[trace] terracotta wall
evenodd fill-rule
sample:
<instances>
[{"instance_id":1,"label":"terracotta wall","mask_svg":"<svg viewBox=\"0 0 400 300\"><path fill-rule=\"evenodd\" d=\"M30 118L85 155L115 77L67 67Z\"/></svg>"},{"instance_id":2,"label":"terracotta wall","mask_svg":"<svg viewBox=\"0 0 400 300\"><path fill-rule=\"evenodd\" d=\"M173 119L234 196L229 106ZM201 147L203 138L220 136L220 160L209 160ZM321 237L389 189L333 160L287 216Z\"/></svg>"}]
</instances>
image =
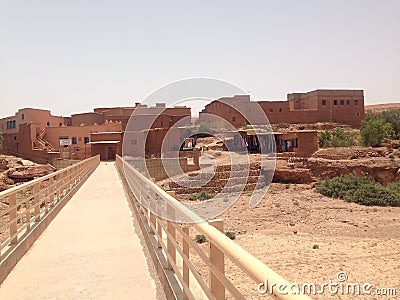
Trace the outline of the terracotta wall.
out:
<instances>
[{"instance_id":1,"label":"terracotta wall","mask_svg":"<svg viewBox=\"0 0 400 300\"><path fill-rule=\"evenodd\" d=\"M271 124L282 123L302 123L333 122L350 125L358 128L365 117L363 91L357 90L318 90L307 93L303 93L289 94L287 101L265 101L251 102L249 96L237 96L230 98L222 98L214 101L207 105L201 113L199 122L213 123L210 118L205 115L210 114L218 116L229 122L237 128L250 124L259 125L259 121L254 115L257 110L257 103L259 104ZM221 126L222 122L218 121L216 126Z\"/></svg>"},{"instance_id":2,"label":"terracotta wall","mask_svg":"<svg viewBox=\"0 0 400 300\"><path fill-rule=\"evenodd\" d=\"M84 113L80 114L75 114L71 116L71 122L72 126L80 126L81 124L86 125L92 125L96 124L100 125L104 123L105 121L105 117L103 114L95 113Z\"/></svg>"},{"instance_id":3,"label":"terracotta wall","mask_svg":"<svg viewBox=\"0 0 400 300\"><path fill-rule=\"evenodd\" d=\"M2 133L18 133L19 125L27 123L37 123L41 129L48 127L59 127L63 126L67 124L69 120L66 118L59 116L55 116L51 115L50 111L46 110L27 108L23 108L25 109L21 109L13 116L1 119L0 118L1 128ZM7 129L7 121L15 121L16 127L11 129Z\"/></svg>"}]
</instances>

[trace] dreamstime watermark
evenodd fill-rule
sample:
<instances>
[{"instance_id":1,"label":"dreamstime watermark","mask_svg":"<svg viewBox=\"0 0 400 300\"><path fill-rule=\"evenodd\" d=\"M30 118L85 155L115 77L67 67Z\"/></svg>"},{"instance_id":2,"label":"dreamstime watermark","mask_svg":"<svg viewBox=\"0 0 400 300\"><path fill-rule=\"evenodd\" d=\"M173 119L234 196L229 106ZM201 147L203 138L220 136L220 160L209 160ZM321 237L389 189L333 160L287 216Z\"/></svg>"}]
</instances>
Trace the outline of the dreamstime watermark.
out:
<instances>
[{"instance_id":1,"label":"dreamstime watermark","mask_svg":"<svg viewBox=\"0 0 400 300\"><path fill-rule=\"evenodd\" d=\"M321 295L325 294L338 295L351 295L356 296L363 295L386 296L391 296L395 297L397 294L397 289L392 287L376 287L369 283L360 283L348 282L348 275L344 272L339 272L336 277L336 280L329 280L329 282L320 284L312 283L305 283L301 284L295 283L283 283L273 282L266 279L257 285L257 290L260 294L281 295Z\"/></svg>"},{"instance_id":2,"label":"dreamstime watermark","mask_svg":"<svg viewBox=\"0 0 400 300\"><path fill-rule=\"evenodd\" d=\"M137 105L130 117L125 130L122 149L123 159L150 180L164 171L168 177L171 185L191 192L214 188L211 199L198 202L183 203L193 214L172 208L166 202L163 196L155 194L138 182L134 175L125 168L125 177L133 193L139 202L159 217L181 223L193 223L215 218L232 206L249 184L248 180L251 174L252 193L250 195L249 205L252 209L262 200L270 185L275 169L276 144L273 131L262 107L255 101L249 102L251 96L240 88L226 81L208 78L191 78L171 83L153 92ZM229 157L229 161L221 173L221 166L217 166L216 160L205 152L200 157L198 174L189 174L182 167L182 159L192 156L184 149L188 138L196 141L201 136L213 137L221 142ZM216 99L219 110L225 113L221 115L211 109L202 111L196 123L185 111L184 106L197 110ZM252 130L251 135L245 138L235 122L236 118L244 121L245 127ZM258 176L254 176L255 169L249 154L250 149L259 153L257 165ZM221 177L224 186L215 187L211 181L216 175ZM226 170L229 164L230 170ZM165 106L161 102L165 102Z\"/></svg>"}]
</instances>

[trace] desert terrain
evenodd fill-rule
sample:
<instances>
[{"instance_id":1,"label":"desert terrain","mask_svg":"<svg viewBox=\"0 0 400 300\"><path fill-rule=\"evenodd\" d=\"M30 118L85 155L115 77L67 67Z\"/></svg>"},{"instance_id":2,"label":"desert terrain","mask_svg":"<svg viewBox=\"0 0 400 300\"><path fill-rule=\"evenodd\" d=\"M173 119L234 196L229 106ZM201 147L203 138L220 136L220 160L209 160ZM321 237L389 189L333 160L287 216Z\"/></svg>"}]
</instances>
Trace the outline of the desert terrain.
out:
<instances>
[{"instance_id":1,"label":"desert terrain","mask_svg":"<svg viewBox=\"0 0 400 300\"><path fill-rule=\"evenodd\" d=\"M377 148L368 148L354 147L343 149L321 149L310 158L305 160L278 159L276 166L278 173L288 170L295 173L300 169L307 167L307 176L300 176L299 183L281 183L280 178L271 184L268 191L258 206L254 208L249 208L249 201L252 191L246 189L231 208L221 215L224 220L225 231L233 232L236 236L235 241L291 283L313 283L318 287L330 281L338 282L337 274L344 271L348 277L346 283L372 284L371 291L377 288L397 288L397 296L379 295L365 295L361 296L330 294L327 290L321 295L310 295L312 299L397 299L400 289L400 207L364 206L324 196L315 191L315 183L323 179L355 171L362 174L375 176L378 181L393 181L398 178L400 165L399 154L395 149L395 159L389 159L385 147ZM267 295L260 295L257 291L257 285L246 277L242 272L227 259L226 272L248 299L268 299ZM217 165L231 165L229 153L222 151L209 150L204 153L213 158ZM182 190L182 194L177 193L177 198L186 203L190 190ZM203 277L208 277L207 268L198 261L196 263ZM259 162L260 157L256 154L248 156L252 164ZM200 245L207 254L208 242ZM168 189L165 180L160 185ZM218 142L212 139L213 145Z\"/></svg>"}]
</instances>

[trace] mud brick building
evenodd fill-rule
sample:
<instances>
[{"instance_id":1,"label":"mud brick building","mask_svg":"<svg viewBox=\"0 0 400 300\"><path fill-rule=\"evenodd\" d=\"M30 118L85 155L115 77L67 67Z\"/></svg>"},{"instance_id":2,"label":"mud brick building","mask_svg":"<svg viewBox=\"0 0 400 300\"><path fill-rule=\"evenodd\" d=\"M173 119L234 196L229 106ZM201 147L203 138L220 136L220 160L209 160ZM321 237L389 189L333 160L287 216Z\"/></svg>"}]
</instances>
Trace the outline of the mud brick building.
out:
<instances>
[{"instance_id":1,"label":"mud brick building","mask_svg":"<svg viewBox=\"0 0 400 300\"><path fill-rule=\"evenodd\" d=\"M99 154L103 160L114 159L116 154L122 155L123 135L129 119L134 110L137 123L147 119L156 120L149 125L151 130L159 128L168 129L181 119L186 119L190 125L190 108L180 106L176 107L166 108L164 103L158 103L153 108L138 103L133 107L96 108L91 112L71 115L71 117L54 116L47 110L28 108L21 109L13 116L0 119L1 129L3 136L3 153L19 156L39 162L48 162L57 158L82 159ZM157 139L150 138L145 144L150 153L159 148Z\"/></svg>"},{"instance_id":2,"label":"mud brick building","mask_svg":"<svg viewBox=\"0 0 400 300\"><path fill-rule=\"evenodd\" d=\"M286 123L290 124L303 123L329 122L349 125L356 128L360 127L361 121L365 118L364 101L364 94L363 90L326 90L320 89L305 93L297 93L287 94L287 101L250 101L250 95L237 95L233 97L220 98L209 103L199 115L199 122L216 123L226 121L230 123L237 129L250 124L259 125L266 120L253 115L258 110L257 103L268 118L271 124ZM211 118L208 114L221 117L223 120L218 121ZM246 115L250 115L253 119L250 123ZM223 124L213 124L219 126Z\"/></svg>"}]
</instances>

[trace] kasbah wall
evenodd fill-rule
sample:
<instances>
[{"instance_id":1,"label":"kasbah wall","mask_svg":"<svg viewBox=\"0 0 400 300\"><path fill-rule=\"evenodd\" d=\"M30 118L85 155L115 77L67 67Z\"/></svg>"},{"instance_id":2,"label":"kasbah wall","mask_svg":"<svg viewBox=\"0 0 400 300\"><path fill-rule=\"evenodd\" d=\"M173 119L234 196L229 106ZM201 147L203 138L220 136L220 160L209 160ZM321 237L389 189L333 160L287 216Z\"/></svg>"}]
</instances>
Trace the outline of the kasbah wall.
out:
<instances>
[{"instance_id":1,"label":"kasbah wall","mask_svg":"<svg viewBox=\"0 0 400 300\"><path fill-rule=\"evenodd\" d=\"M269 120L270 124L286 123L290 124L305 123L330 122L349 125L356 128L360 128L361 122L365 117L364 104L364 95L363 90L316 90L305 93L299 93L287 94L287 101L260 101L256 102L250 101L250 95L237 95L233 97L222 98L214 101L207 105L203 111L199 114L199 122L205 121L212 122L207 114L216 115L227 121L237 128L250 124L244 115L257 111L257 102ZM258 125L256 119L254 125ZM214 124L218 126L222 124Z\"/></svg>"},{"instance_id":2,"label":"kasbah wall","mask_svg":"<svg viewBox=\"0 0 400 300\"><path fill-rule=\"evenodd\" d=\"M75 114L70 117L54 116L47 110L28 108L21 109L13 116L0 119L1 129L4 138L2 152L27 158L40 163L46 163L56 158L83 159L100 153L102 159L112 159L115 154L122 155L123 134L132 113L136 109L140 118L156 120L150 126L150 131L160 128L168 129L178 121L185 118L190 125L190 108L181 106L168 108L162 103L158 103L153 108L137 103L135 107L96 108L93 112ZM150 149L159 148L157 139L149 139L145 146ZM61 144L61 140L69 141L68 145Z\"/></svg>"}]
</instances>

